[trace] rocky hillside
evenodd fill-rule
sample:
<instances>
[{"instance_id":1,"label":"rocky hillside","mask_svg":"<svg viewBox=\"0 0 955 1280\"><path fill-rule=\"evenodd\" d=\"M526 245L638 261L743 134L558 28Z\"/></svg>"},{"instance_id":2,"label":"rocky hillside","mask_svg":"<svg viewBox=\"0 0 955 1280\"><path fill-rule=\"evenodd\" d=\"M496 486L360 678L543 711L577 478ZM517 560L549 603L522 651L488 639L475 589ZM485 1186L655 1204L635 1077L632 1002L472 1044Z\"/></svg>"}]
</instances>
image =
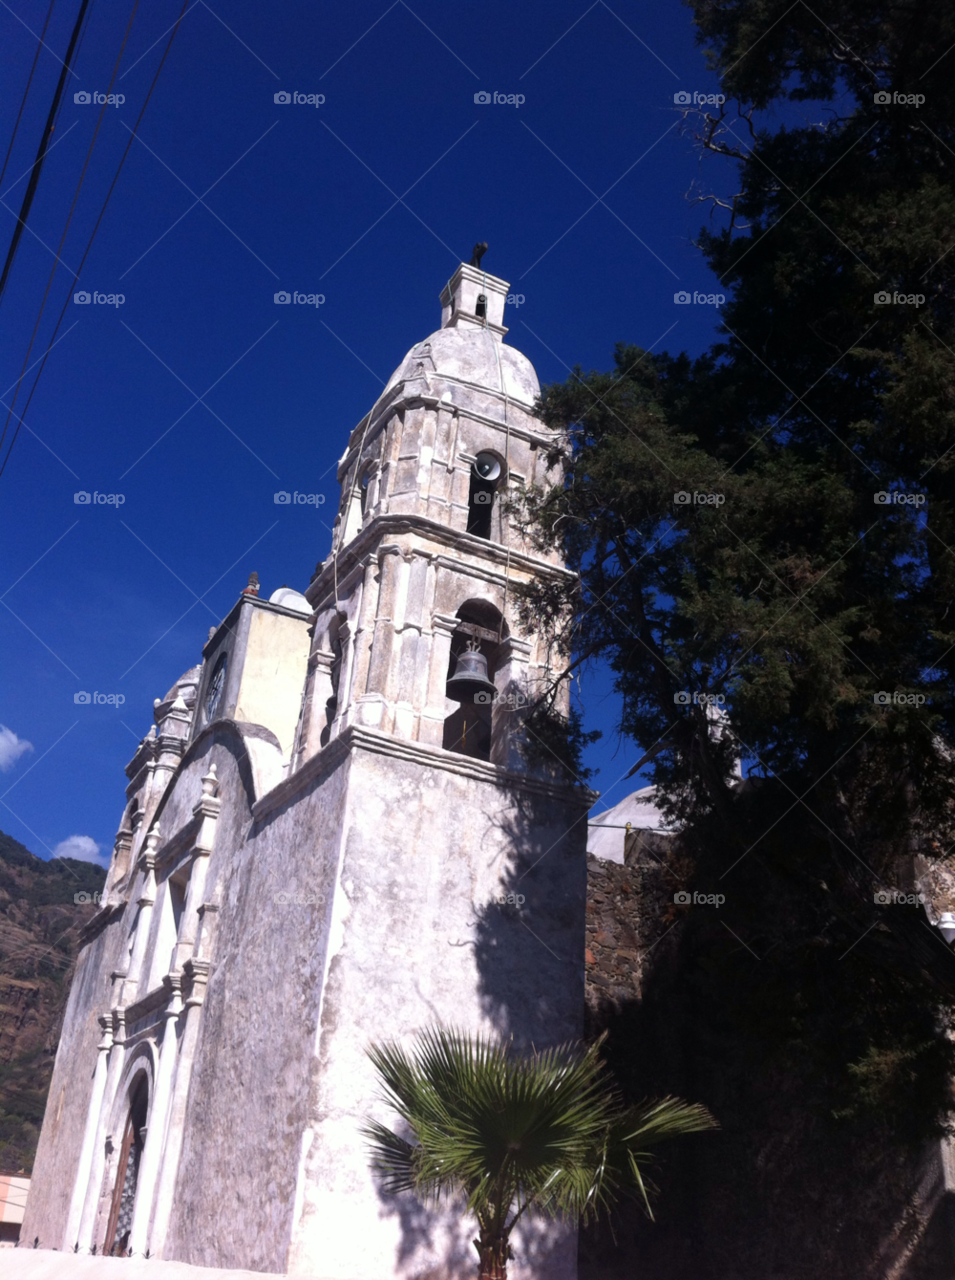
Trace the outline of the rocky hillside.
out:
<instances>
[{"instance_id":1,"label":"rocky hillside","mask_svg":"<svg viewBox=\"0 0 955 1280\"><path fill-rule=\"evenodd\" d=\"M103 887L106 872L92 864L72 859L45 861L36 857L16 840L0 831L0 1174L31 1173L81 929L97 909L92 896ZM90 895L89 902L75 902L76 894Z\"/></svg>"}]
</instances>

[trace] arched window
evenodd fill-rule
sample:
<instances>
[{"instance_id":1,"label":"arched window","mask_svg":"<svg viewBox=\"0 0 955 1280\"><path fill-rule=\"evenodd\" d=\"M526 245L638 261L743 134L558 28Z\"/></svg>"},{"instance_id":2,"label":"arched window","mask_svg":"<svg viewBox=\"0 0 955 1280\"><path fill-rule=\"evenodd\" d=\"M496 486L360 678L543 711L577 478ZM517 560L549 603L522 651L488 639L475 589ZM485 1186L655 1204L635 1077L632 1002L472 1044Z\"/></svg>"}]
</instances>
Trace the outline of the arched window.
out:
<instances>
[{"instance_id":1,"label":"arched window","mask_svg":"<svg viewBox=\"0 0 955 1280\"><path fill-rule=\"evenodd\" d=\"M477 296L475 312L476 318L485 319L487 314L487 302L486 295L482 293Z\"/></svg>"},{"instance_id":2,"label":"arched window","mask_svg":"<svg viewBox=\"0 0 955 1280\"><path fill-rule=\"evenodd\" d=\"M492 526L492 517L495 495L503 475L503 468L501 460L496 454L486 451L478 454L471 469L467 531L487 540L491 540Z\"/></svg>"},{"instance_id":3,"label":"arched window","mask_svg":"<svg viewBox=\"0 0 955 1280\"><path fill-rule=\"evenodd\" d=\"M329 647L333 655L333 660L330 668L331 694L325 702L325 722L320 735L320 747L326 747L330 739L330 731L338 709L338 699L343 657L343 647L341 628L347 620L341 615L332 621L329 630Z\"/></svg>"},{"instance_id":4,"label":"arched window","mask_svg":"<svg viewBox=\"0 0 955 1280\"><path fill-rule=\"evenodd\" d=\"M361 475L360 482L360 496L361 512L364 515L369 505L371 496L375 471L374 464L368 464L364 469Z\"/></svg>"},{"instance_id":5,"label":"arched window","mask_svg":"<svg viewBox=\"0 0 955 1280\"><path fill-rule=\"evenodd\" d=\"M223 708L222 698L224 690L227 668L228 657L227 653L221 653L216 662L206 687L204 703L204 722L208 725L216 719Z\"/></svg>"},{"instance_id":6,"label":"arched window","mask_svg":"<svg viewBox=\"0 0 955 1280\"><path fill-rule=\"evenodd\" d=\"M458 672L460 659L469 649L483 657L486 663L488 680L492 685L498 660L501 642L508 634L498 610L487 601L467 601L457 612L459 624L452 636L448 681ZM442 746L446 749L473 758L490 761L493 739L495 694L489 689L471 693L463 700L452 699L457 703L445 720Z\"/></svg>"},{"instance_id":7,"label":"arched window","mask_svg":"<svg viewBox=\"0 0 955 1280\"><path fill-rule=\"evenodd\" d=\"M148 1086L146 1076L142 1074L133 1094L125 1126L114 1185L111 1207L103 1253L123 1256L127 1249L135 1201L139 1171L144 1144L148 1106Z\"/></svg>"}]
</instances>

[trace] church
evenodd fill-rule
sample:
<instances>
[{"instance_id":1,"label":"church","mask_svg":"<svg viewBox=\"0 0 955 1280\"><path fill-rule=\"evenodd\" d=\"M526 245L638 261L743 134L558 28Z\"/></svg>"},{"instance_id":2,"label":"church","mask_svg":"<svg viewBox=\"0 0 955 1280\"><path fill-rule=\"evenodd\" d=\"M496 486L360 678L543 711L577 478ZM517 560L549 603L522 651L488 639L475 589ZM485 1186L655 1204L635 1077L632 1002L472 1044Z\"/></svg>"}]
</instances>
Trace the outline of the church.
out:
<instances>
[{"instance_id":1,"label":"church","mask_svg":"<svg viewBox=\"0 0 955 1280\"><path fill-rule=\"evenodd\" d=\"M127 767L126 800L100 909L86 929L60 1041L23 1231L44 1249L141 1255L203 1265L343 1280L452 1276L474 1266L473 1226L454 1205L435 1210L381 1193L359 1130L370 1115L393 1124L365 1051L372 1041L403 1039L434 1023L509 1037L521 1049L579 1038L583 1031L587 813L594 795L563 776L526 726L523 710L563 666L550 635L521 630L513 600L520 584L570 575L558 556L525 542L507 507L523 487L552 482L554 434L532 413L539 384L530 360L504 341L507 282L463 262L441 292L441 327L414 345L348 441L336 473L342 494L330 552L303 593L284 587L262 595L256 574L154 711L155 722ZM515 1239L514 1280L571 1280L576 1274L576 1232L538 1221Z\"/></svg>"}]
</instances>

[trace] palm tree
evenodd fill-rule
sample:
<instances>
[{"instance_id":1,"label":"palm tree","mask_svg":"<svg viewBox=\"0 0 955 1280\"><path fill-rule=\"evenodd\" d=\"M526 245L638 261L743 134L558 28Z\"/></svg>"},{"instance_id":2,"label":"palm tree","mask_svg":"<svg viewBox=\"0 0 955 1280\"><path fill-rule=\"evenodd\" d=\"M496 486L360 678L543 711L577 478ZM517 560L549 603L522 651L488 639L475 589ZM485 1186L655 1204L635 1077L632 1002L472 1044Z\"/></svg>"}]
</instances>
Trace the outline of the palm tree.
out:
<instances>
[{"instance_id":1,"label":"palm tree","mask_svg":"<svg viewBox=\"0 0 955 1280\"><path fill-rule=\"evenodd\" d=\"M438 1027L420 1033L413 1053L393 1044L375 1044L367 1051L384 1084L384 1098L400 1116L413 1141L370 1119L362 1130L387 1193L411 1191L430 1203L462 1192L478 1223L479 1280L505 1280L511 1233L525 1211L586 1222L627 1194L636 1195L651 1218L650 1195L656 1190L644 1172L652 1157L648 1148L669 1137L718 1127L705 1107L671 1098L626 1107L610 1082L599 1058L602 1040L586 1048L571 1044L521 1057L508 1045L480 1036Z\"/></svg>"}]
</instances>

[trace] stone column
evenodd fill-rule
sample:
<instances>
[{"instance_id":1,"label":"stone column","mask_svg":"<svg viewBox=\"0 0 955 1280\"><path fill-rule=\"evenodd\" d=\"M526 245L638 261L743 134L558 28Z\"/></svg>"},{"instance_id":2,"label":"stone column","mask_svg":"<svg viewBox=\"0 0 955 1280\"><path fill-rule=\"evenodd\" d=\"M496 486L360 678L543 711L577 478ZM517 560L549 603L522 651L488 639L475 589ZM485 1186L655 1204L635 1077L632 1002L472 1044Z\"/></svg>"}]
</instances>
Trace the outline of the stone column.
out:
<instances>
[{"instance_id":1,"label":"stone column","mask_svg":"<svg viewBox=\"0 0 955 1280\"><path fill-rule=\"evenodd\" d=\"M125 1031L125 1011L115 1007L111 1012L112 1044L108 1058L108 1073L95 1144L90 1178L77 1238L81 1252L87 1252L92 1246L99 1206L106 1161L106 1138L112 1110L124 1066L126 1042Z\"/></svg>"},{"instance_id":2,"label":"stone column","mask_svg":"<svg viewBox=\"0 0 955 1280\"><path fill-rule=\"evenodd\" d=\"M185 1020L177 1062L169 1112L168 1131L158 1182L155 1216L149 1238L150 1255L161 1258L171 1215L184 1133L186 1110L200 1022L200 1010L203 1003L210 970L209 961L191 958L184 966L184 977L189 993L185 1003Z\"/></svg>"},{"instance_id":3,"label":"stone column","mask_svg":"<svg viewBox=\"0 0 955 1280\"><path fill-rule=\"evenodd\" d=\"M355 713L349 708L367 692L368 676L375 630L375 619L378 602L379 584L377 578L379 567L377 555L367 555L362 562L364 575L360 590L360 596L355 614L354 657L349 695L349 705L346 709L347 724L353 722Z\"/></svg>"},{"instance_id":4,"label":"stone column","mask_svg":"<svg viewBox=\"0 0 955 1280\"><path fill-rule=\"evenodd\" d=\"M179 931L171 967L173 971L180 970L193 951L199 921L198 909L204 898L209 859L215 839L215 832L222 801L217 796L219 784L216 774L216 765L212 764L207 774L202 778L202 796L193 811L195 818L201 818L200 830L195 843L194 854Z\"/></svg>"},{"instance_id":5,"label":"stone column","mask_svg":"<svg viewBox=\"0 0 955 1280\"><path fill-rule=\"evenodd\" d=\"M498 694L493 711L491 762L515 770L526 771L527 763L523 758L522 747L526 739L526 732L523 727L524 710L530 698L529 664L532 645L528 642L510 636L500 645L494 679Z\"/></svg>"},{"instance_id":6,"label":"stone column","mask_svg":"<svg viewBox=\"0 0 955 1280\"><path fill-rule=\"evenodd\" d=\"M395 639L394 621L400 585L400 575L403 562L400 546L388 544L379 548L378 557L380 582L365 692L355 705L355 719L359 723L390 731L391 727L390 705L393 699L393 693L390 687L390 679Z\"/></svg>"},{"instance_id":7,"label":"stone column","mask_svg":"<svg viewBox=\"0 0 955 1280\"><path fill-rule=\"evenodd\" d=\"M419 741L436 746L442 746L447 700L445 693L449 672L452 637L459 623L459 619L453 615L434 614L432 620L432 642L430 648L430 663L428 677L426 704L421 713L418 733Z\"/></svg>"},{"instance_id":8,"label":"stone column","mask_svg":"<svg viewBox=\"0 0 955 1280\"><path fill-rule=\"evenodd\" d=\"M137 902L140 909L137 919L134 942L123 990L123 1004L129 1004L136 998L136 989L141 977L157 889L155 874L156 851L160 837L159 825L155 824L146 838L146 848L142 856L142 863L145 873L144 884Z\"/></svg>"},{"instance_id":9,"label":"stone column","mask_svg":"<svg viewBox=\"0 0 955 1280\"><path fill-rule=\"evenodd\" d=\"M164 1015L165 1022L154 1088L154 1095L139 1174L128 1248L129 1255L144 1254L147 1246L149 1225L161 1162L166 1130L166 1124L175 1072L178 1044L176 1030L176 1023L182 1010L180 976L174 973L163 978L170 995Z\"/></svg>"},{"instance_id":10,"label":"stone column","mask_svg":"<svg viewBox=\"0 0 955 1280\"><path fill-rule=\"evenodd\" d=\"M98 1020L102 1029L102 1037L99 1045L82 1146L69 1209L63 1245L64 1251L71 1251L78 1237L83 1208L89 1188L94 1156L96 1138L100 1125L102 1106L107 1078L108 1057L112 1042L111 1019L102 1014Z\"/></svg>"}]
</instances>

